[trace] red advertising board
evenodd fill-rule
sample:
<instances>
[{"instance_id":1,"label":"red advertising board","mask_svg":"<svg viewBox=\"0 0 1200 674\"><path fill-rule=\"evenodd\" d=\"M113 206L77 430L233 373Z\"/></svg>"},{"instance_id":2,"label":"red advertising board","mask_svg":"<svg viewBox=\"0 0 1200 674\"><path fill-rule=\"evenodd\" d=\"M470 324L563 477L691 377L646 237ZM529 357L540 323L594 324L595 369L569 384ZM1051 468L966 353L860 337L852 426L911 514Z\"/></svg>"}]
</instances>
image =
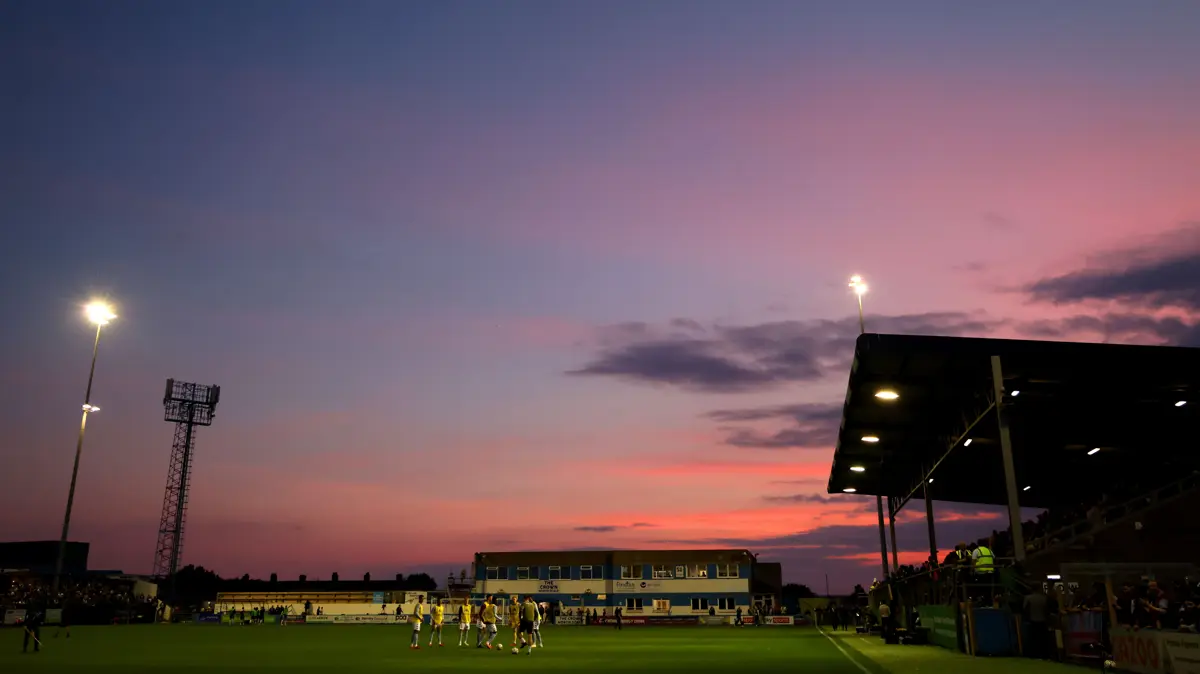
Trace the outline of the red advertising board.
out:
<instances>
[{"instance_id":1,"label":"red advertising board","mask_svg":"<svg viewBox=\"0 0 1200 674\"><path fill-rule=\"evenodd\" d=\"M765 616L763 625L783 625L790 626L794 624L794 620L792 616Z\"/></svg>"},{"instance_id":2,"label":"red advertising board","mask_svg":"<svg viewBox=\"0 0 1200 674\"><path fill-rule=\"evenodd\" d=\"M1114 659L1121 668L1142 674L1159 674L1164 671L1161 659L1161 648L1157 633L1150 631L1132 631L1124 629L1113 629L1110 636L1112 642Z\"/></svg>"}]
</instances>

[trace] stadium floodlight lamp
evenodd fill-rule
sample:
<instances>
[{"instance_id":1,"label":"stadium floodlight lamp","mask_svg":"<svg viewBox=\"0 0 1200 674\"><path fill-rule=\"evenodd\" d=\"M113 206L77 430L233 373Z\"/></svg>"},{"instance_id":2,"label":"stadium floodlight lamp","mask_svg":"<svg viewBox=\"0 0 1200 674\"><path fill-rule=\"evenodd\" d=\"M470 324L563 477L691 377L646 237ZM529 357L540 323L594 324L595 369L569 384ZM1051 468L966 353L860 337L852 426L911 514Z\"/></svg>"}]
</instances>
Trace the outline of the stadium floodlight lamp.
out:
<instances>
[{"instance_id":1,"label":"stadium floodlight lamp","mask_svg":"<svg viewBox=\"0 0 1200 674\"><path fill-rule=\"evenodd\" d=\"M1173 405L1176 407L1182 407L1186 405L1188 401L1184 400L1179 400Z\"/></svg>"},{"instance_id":2,"label":"stadium floodlight lamp","mask_svg":"<svg viewBox=\"0 0 1200 674\"><path fill-rule=\"evenodd\" d=\"M929 478L928 481L929 484L932 484L934 482L934 478Z\"/></svg>"},{"instance_id":3,"label":"stadium floodlight lamp","mask_svg":"<svg viewBox=\"0 0 1200 674\"><path fill-rule=\"evenodd\" d=\"M868 286L863 280L862 276L858 275L855 275L851 277L849 285L855 294L860 296L864 294L868 291Z\"/></svg>"},{"instance_id":4,"label":"stadium floodlight lamp","mask_svg":"<svg viewBox=\"0 0 1200 674\"><path fill-rule=\"evenodd\" d=\"M852 487L848 487L841 490L845 493L854 493L858 490Z\"/></svg>"},{"instance_id":5,"label":"stadium floodlight lamp","mask_svg":"<svg viewBox=\"0 0 1200 674\"><path fill-rule=\"evenodd\" d=\"M972 438L967 438L964 443L964 447L968 447L972 444L973 440Z\"/></svg>"},{"instance_id":6,"label":"stadium floodlight lamp","mask_svg":"<svg viewBox=\"0 0 1200 674\"><path fill-rule=\"evenodd\" d=\"M1055 580L1053 581L1061 580L1061 575L1057 574L1049 574L1046 576L1047 580Z\"/></svg>"},{"instance_id":7,"label":"stadium floodlight lamp","mask_svg":"<svg viewBox=\"0 0 1200 674\"><path fill-rule=\"evenodd\" d=\"M1091 456L1101 451L1099 447L1096 447L1087 452L1087 456Z\"/></svg>"},{"instance_id":8,"label":"stadium floodlight lamp","mask_svg":"<svg viewBox=\"0 0 1200 674\"><path fill-rule=\"evenodd\" d=\"M100 408L97 406L89 404L84 404L81 409L86 413L92 413L99 412Z\"/></svg>"},{"instance_id":9,"label":"stadium floodlight lamp","mask_svg":"<svg viewBox=\"0 0 1200 674\"><path fill-rule=\"evenodd\" d=\"M1025 486L1022 491L1028 491L1031 489L1031 485L1027 486Z\"/></svg>"},{"instance_id":10,"label":"stadium floodlight lamp","mask_svg":"<svg viewBox=\"0 0 1200 674\"><path fill-rule=\"evenodd\" d=\"M1019 396L1020 392L1020 390L1015 390L1011 392L1011 396L1014 397L1015 397Z\"/></svg>"},{"instance_id":11,"label":"stadium floodlight lamp","mask_svg":"<svg viewBox=\"0 0 1200 674\"><path fill-rule=\"evenodd\" d=\"M869 436L862 436L861 440L866 443L878 443L880 439L876 436L867 435Z\"/></svg>"},{"instance_id":12,"label":"stadium floodlight lamp","mask_svg":"<svg viewBox=\"0 0 1200 674\"><path fill-rule=\"evenodd\" d=\"M857 465L850 467L850 471L858 473L862 473L866 470L864 466Z\"/></svg>"},{"instance_id":13,"label":"stadium floodlight lamp","mask_svg":"<svg viewBox=\"0 0 1200 674\"><path fill-rule=\"evenodd\" d=\"M898 399L899 395L895 391L889 390L881 390L875 393L875 397L880 399L889 401Z\"/></svg>"},{"instance_id":14,"label":"stadium floodlight lamp","mask_svg":"<svg viewBox=\"0 0 1200 674\"><path fill-rule=\"evenodd\" d=\"M117 317L108 303L101 301L92 301L84 307L85 315L90 322L98 326L106 325Z\"/></svg>"}]
</instances>

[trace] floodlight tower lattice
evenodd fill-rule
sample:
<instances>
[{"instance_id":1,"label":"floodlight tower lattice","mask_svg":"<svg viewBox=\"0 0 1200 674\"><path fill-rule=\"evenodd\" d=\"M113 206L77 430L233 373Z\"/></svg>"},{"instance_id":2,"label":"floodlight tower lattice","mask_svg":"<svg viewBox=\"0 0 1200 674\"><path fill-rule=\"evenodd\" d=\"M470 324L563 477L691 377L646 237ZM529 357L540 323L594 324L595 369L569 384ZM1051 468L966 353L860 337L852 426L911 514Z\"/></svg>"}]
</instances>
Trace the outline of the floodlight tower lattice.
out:
<instances>
[{"instance_id":1,"label":"floodlight tower lattice","mask_svg":"<svg viewBox=\"0 0 1200 674\"><path fill-rule=\"evenodd\" d=\"M159 528L153 571L155 577L172 579L178 569L181 556L190 480L190 472L197 426L210 426L220 397L220 386L183 382L168 378L164 398L164 421L176 423Z\"/></svg>"}]
</instances>

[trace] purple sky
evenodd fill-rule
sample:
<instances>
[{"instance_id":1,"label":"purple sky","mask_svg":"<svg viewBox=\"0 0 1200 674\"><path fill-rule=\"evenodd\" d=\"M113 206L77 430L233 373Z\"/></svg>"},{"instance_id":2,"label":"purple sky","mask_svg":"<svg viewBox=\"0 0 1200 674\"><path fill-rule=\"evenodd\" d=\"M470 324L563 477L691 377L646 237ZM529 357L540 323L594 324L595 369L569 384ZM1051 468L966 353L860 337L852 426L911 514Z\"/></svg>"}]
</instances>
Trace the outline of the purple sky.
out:
<instances>
[{"instance_id":1,"label":"purple sky","mask_svg":"<svg viewBox=\"0 0 1200 674\"><path fill-rule=\"evenodd\" d=\"M223 386L217 421L199 436L184 558L229 575L329 576L463 568L476 550L570 547L744 546L785 563L785 578L842 591L877 574L873 499L823 496L856 323L847 277L866 275L869 330L1200 345L1200 38L1200 4L1093 0L966 7L960 2L518 2L100 2L0 2L0 233L4 369L0 416L0 539L57 538L90 351L80 305L95 294L113 298L120 314L103 339L77 499L72 538L91 541L93 566L149 572L172 436L159 402L167 376ZM943 544L1003 526L997 512L939 506ZM906 560L925 556L924 524L905 518L898 534Z\"/></svg>"}]
</instances>

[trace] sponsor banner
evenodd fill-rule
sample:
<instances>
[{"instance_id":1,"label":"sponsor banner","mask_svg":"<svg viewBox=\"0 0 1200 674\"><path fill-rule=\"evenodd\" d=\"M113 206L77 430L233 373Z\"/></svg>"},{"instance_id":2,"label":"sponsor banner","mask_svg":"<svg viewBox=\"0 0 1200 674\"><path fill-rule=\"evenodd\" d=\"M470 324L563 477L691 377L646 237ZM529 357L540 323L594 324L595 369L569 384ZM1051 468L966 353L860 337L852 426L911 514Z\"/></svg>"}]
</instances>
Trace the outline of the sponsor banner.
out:
<instances>
[{"instance_id":1,"label":"sponsor banner","mask_svg":"<svg viewBox=\"0 0 1200 674\"><path fill-rule=\"evenodd\" d=\"M660 580L621 580L614 582L613 589L614 593L623 593L653 591L661 591L664 583Z\"/></svg>"},{"instance_id":2,"label":"sponsor banner","mask_svg":"<svg viewBox=\"0 0 1200 674\"><path fill-rule=\"evenodd\" d=\"M651 625L694 626L699 624L698 616L666 616L662 617L649 617L647 624Z\"/></svg>"},{"instance_id":3,"label":"sponsor banner","mask_svg":"<svg viewBox=\"0 0 1200 674\"><path fill-rule=\"evenodd\" d=\"M221 615L213 613L198 613L193 616L196 623L221 623Z\"/></svg>"},{"instance_id":4,"label":"sponsor banner","mask_svg":"<svg viewBox=\"0 0 1200 674\"><path fill-rule=\"evenodd\" d=\"M333 616L335 623L356 624L391 624L396 622L395 616L389 615L373 615L368 614L364 615L343 615Z\"/></svg>"},{"instance_id":5,"label":"sponsor banner","mask_svg":"<svg viewBox=\"0 0 1200 674\"><path fill-rule=\"evenodd\" d=\"M62 621L62 616L63 608L53 608L51 609L46 609L45 616L45 622L49 625L59 625Z\"/></svg>"},{"instance_id":6,"label":"sponsor banner","mask_svg":"<svg viewBox=\"0 0 1200 674\"><path fill-rule=\"evenodd\" d=\"M560 593L559 587L556 581L541 581L538 586L538 593Z\"/></svg>"},{"instance_id":7,"label":"sponsor banner","mask_svg":"<svg viewBox=\"0 0 1200 674\"><path fill-rule=\"evenodd\" d=\"M8 609L4 611L3 624L6 625L13 625L20 624L24 619L26 613L24 609Z\"/></svg>"},{"instance_id":8,"label":"sponsor banner","mask_svg":"<svg viewBox=\"0 0 1200 674\"><path fill-rule=\"evenodd\" d=\"M582 624L581 616L573 616L562 615L555 617L554 622L558 625L572 625L577 626Z\"/></svg>"},{"instance_id":9,"label":"sponsor banner","mask_svg":"<svg viewBox=\"0 0 1200 674\"><path fill-rule=\"evenodd\" d=\"M382 592L373 592L373 603L380 604L386 603L386 593Z\"/></svg>"},{"instance_id":10,"label":"sponsor banner","mask_svg":"<svg viewBox=\"0 0 1200 674\"><path fill-rule=\"evenodd\" d=\"M1102 611L1080 611L1067 613L1067 619L1063 639L1066 656L1077 657L1097 657L1096 654L1085 652L1084 647L1088 644L1101 643L1104 618Z\"/></svg>"},{"instance_id":11,"label":"sponsor banner","mask_svg":"<svg viewBox=\"0 0 1200 674\"><path fill-rule=\"evenodd\" d=\"M622 625L644 625L648 624L648 618L639 616L634 617L622 617ZM617 621L615 617L610 616L593 618L588 623L592 625L615 625Z\"/></svg>"},{"instance_id":12,"label":"sponsor banner","mask_svg":"<svg viewBox=\"0 0 1200 674\"><path fill-rule=\"evenodd\" d=\"M1113 656L1118 668L1138 674L1200 674L1200 635L1190 633L1143 630L1136 631L1120 627L1109 631L1113 647Z\"/></svg>"},{"instance_id":13,"label":"sponsor banner","mask_svg":"<svg viewBox=\"0 0 1200 674\"><path fill-rule=\"evenodd\" d=\"M1200 635L1187 633L1163 632L1159 636L1163 649L1164 660L1169 663L1170 669L1174 674L1200 674Z\"/></svg>"},{"instance_id":14,"label":"sponsor banner","mask_svg":"<svg viewBox=\"0 0 1200 674\"><path fill-rule=\"evenodd\" d=\"M302 624L306 622L306 616L303 614L288 614L285 619L285 624Z\"/></svg>"},{"instance_id":15,"label":"sponsor banner","mask_svg":"<svg viewBox=\"0 0 1200 674\"><path fill-rule=\"evenodd\" d=\"M1142 674L1161 674L1166 671L1163 666L1162 647L1157 632L1146 630L1135 631L1125 628L1119 627L1111 630L1110 634L1113 650L1113 658L1120 669Z\"/></svg>"},{"instance_id":16,"label":"sponsor banner","mask_svg":"<svg viewBox=\"0 0 1200 674\"><path fill-rule=\"evenodd\" d=\"M335 616L323 615L311 615L305 617L305 622L309 624L331 624L335 622Z\"/></svg>"},{"instance_id":17,"label":"sponsor banner","mask_svg":"<svg viewBox=\"0 0 1200 674\"><path fill-rule=\"evenodd\" d=\"M701 616L701 624L711 626L724 625L729 624L729 618L722 616Z\"/></svg>"},{"instance_id":18,"label":"sponsor banner","mask_svg":"<svg viewBox=\"0 0 1200 674\"><path fill-rule=\"evenodd\" d=\"M791 626L794 624L794 620L792 616L765 616L763 624L768 626L773 625L778 625Z\"/></svg>"},{"instance_id":19,"label":"sponsor banner","mask_svg":"<svg viewBox=\"0 0 1200 674\"><path fill-rule=\"evenodd\" d=\"M920 617L921 626L927 629L930 643L953 651L960 651L959 640L958 613L955 607L936 605L923 605L918 607L918 613Z\"/></svg>"}]
</instances>

